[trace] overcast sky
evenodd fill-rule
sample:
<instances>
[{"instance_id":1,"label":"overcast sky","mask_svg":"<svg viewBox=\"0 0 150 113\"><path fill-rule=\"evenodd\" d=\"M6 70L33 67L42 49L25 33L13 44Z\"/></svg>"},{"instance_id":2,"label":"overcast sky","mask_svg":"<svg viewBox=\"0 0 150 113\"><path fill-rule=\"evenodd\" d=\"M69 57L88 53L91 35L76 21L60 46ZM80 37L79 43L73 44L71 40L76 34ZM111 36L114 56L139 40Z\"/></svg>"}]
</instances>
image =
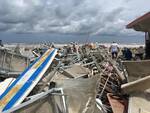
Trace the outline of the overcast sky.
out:
<instances>
[{"instance_id":1,"label":"overcast sky","mask_svg":"<svg viewBox=\"0 0 150 113\"><path fill-rule=\"evenodd\" d=\"M116 36L123 37L134 36L138 36L142 34L132 30L128 30L124 28L128 23L145 13L150 11L150 0L0 0L0 38L4 40L4 35L8 41L12 36L14 40L17 34L28 34L28 38L38 34L58 34L62 34L76 35L105 36ZM11 37L10 36L11 33Z\"/></svg>"}]
</instances>

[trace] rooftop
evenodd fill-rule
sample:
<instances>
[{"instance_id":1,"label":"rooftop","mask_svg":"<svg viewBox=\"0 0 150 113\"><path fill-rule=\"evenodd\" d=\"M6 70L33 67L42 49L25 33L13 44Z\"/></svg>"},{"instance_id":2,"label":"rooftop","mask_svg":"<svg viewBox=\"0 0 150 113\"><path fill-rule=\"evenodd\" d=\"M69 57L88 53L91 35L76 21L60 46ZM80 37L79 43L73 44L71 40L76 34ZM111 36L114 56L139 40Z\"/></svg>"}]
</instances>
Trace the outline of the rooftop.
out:
<instances>
[{"instance_id":1,"label":"rooftop","mask_svg":"<svg viewBox=\"0 0 150 113\"><path fill-rule=\"evenodd\" d=\"M150 32L150 12L147 13L140 17L136 19L127 25L126 28L131 29L131 28L137 31Z\"/></svg>"}]
</instances>

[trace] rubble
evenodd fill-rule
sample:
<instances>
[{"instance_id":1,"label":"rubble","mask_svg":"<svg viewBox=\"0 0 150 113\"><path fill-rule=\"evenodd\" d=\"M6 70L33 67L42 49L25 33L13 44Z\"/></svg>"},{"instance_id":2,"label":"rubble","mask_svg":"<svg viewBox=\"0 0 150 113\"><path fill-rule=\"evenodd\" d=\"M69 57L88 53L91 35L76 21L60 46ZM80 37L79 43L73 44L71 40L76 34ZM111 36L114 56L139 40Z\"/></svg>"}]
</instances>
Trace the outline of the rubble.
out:
<instances>
[{"instance_id":1,"label":"rubble","mask_svg":"<svg viewBox=\"0 0 150 113\"><path fill-rule=\"evenodd\" d=\"M0 77L3 78L12 77L16 77L29 66L30 61L29 58L19 54L15 53L15 52L5 48L0 48Z\"/></svg>"},{"instance_id":2,"label":"rubble","mask_svg":"<svg viewBox=\"0 0 150 113\"><path fill-rule=\"evenodd\" d=\"M26 112L31 113L68 113L139 113L150 111L148 107L144 107L140 101L144 103L149 104L147 99L149 96L149 76L150 72L148 68L149 64L149 61L125 61L125 62L113 60L111 58L107 47L90 45L86 44L86 45L79 45L79 51L77 51L71 45L58 48L58 52L55 58L52 63L48 68L40 80L32 90L29 95L27 95L22 103L3 112L6 113L10 112L17 113L22 113ZM46 45L34 48L30 48L34 57L27 58L22 55L19 55L21 52L13 53L13 58L16 56L17 61L13 59L9 62L6 62L6 66L9 65L13 62L21 62L21 64L26 63L27 65L23 67L24 69L42 55L46 50L55 46L55 45L48 44ZM8 66L10 71L4 73L3 74L1 70L0 78L9 78L13 76L17 78L23 69L13 65L13 68L10 68L12 66ZM1 65L0 69L4 69L4 65ZM142 71L138 72L136 70L137 68ZM2 59L4 55L0 55L1 59ZM20 59L19 61L18 56L21 56ZM1 62L5 62L5 61L0 60ZM9 52L2 54L8 54ZM0 104L2 103L0 98ZM9 55L12 56L12 54Z\"/></svg>"}]
</instances>

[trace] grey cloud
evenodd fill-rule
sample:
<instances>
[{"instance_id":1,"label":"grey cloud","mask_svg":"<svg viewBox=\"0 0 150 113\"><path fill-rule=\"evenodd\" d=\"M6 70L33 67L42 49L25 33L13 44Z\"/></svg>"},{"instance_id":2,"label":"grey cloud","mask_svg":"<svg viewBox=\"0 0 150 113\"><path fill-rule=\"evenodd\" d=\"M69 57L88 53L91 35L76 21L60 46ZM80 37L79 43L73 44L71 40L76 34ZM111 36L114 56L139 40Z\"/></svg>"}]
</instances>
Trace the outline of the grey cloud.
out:
<instances>
[{"instance_id":1,"label":"grey cloud","mask_svg":"<svg viewBox=\"0 0 150 113\"><path fill-rule=\"evenodd\" d=\"M12 32L21 33L29 33L46 32L50 33L79 34L88 34L92 35L103 34L124 34L128 31L124 30L126 22L121 16L122 12L124 12L125 8L120 6L124 4L119 3L120 5L112 6L114 7L109 10L105 10L110 7L103 8L105 4L102 4L106 1L104 0L51 0L0 0L0 31ZM112 0L113 3L116 0Z\"/></svg>"},{"instance_id":2,"label":"grey cloud","mask_svg":"<svg viewBox=\"0 0 150 113\"><path fill-rule=\"evenodd\" d=\"M9 25L4 23L0 23L0 31L5 31L12 26Z\"/></svg>"}]
</instances>

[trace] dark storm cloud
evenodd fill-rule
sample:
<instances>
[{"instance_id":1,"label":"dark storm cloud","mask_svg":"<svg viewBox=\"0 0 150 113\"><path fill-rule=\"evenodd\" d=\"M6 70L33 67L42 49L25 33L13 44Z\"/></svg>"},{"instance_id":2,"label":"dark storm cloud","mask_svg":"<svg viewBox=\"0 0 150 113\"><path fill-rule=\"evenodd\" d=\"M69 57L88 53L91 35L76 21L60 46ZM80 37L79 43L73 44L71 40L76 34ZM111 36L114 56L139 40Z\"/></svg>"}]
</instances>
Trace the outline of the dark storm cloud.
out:
<instances>
[{"instance_id":1,"label":"dark storm cloud","mask_svg":"<svg viewBox=\"0 0 150 113\"><path fill-rule=\"evenodd\" d=\"M125 35L127 33L131 34L130 33L130 31L125 30L125 24L126 26L128 20L124 18L122 18L122 14L124 13L126 9L125 2L127 0L112 0L108 2L109 1L103 0L0 0L0 32L4 32L29 33L36 33L43 32L54 33L75 34L87 34L91 35L104 34L108 35L113 34Z\"/></svg>"}]
</instances>

